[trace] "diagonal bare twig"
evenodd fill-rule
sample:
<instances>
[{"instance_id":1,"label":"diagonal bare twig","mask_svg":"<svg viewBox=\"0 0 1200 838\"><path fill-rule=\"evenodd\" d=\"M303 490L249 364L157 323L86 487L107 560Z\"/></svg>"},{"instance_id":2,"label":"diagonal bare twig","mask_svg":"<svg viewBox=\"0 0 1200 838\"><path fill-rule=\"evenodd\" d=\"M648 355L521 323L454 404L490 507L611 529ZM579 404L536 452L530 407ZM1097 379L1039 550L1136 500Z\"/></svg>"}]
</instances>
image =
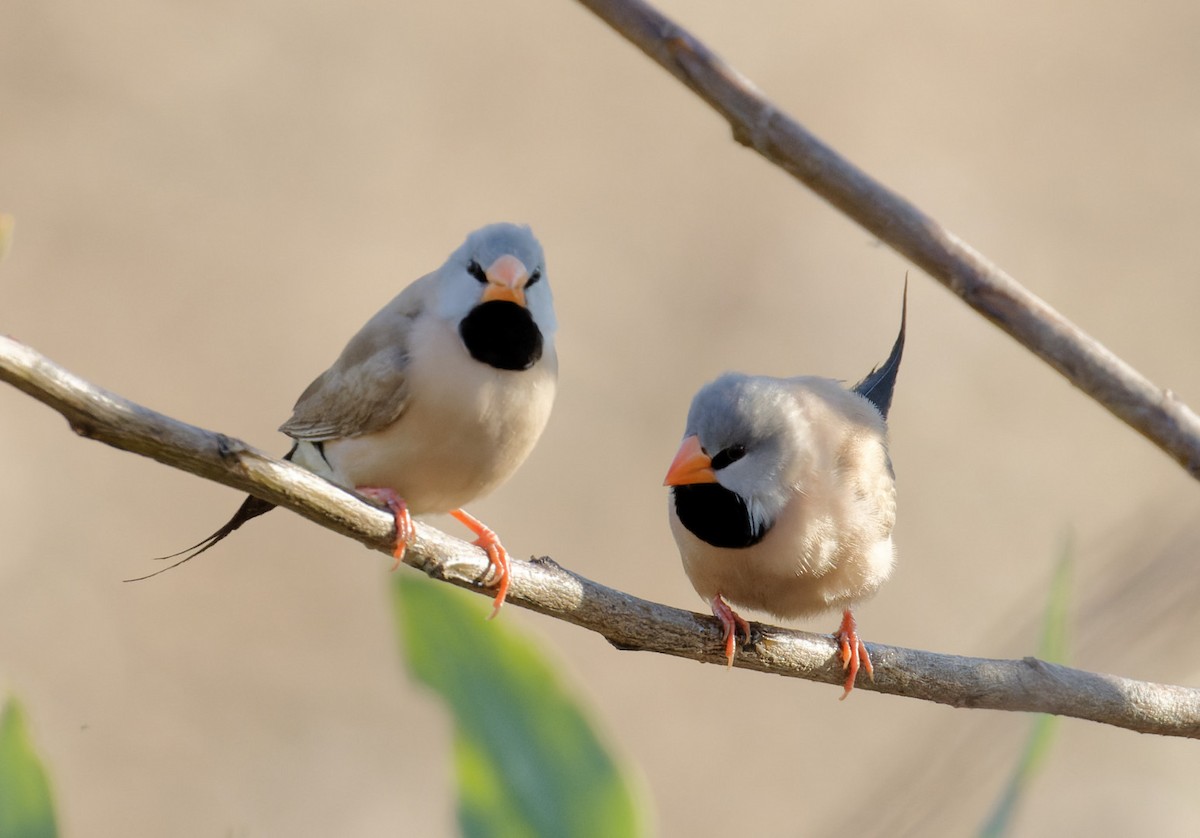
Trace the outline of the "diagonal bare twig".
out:
<instances>
[{"instance_id":1,"label":"diagonal bare twig","mask_svg":"<svg viewBox=\"0 0 1200 838\"><path fill-rule=\"evenodd\" d=\"M1175 459L1191 476L1200 479L1200 417L1170 391L1160 388L909 201L871 178L766 99L749 80L722 60L688 32L642 0L578 0L692 90L729 122L735 139L775 163L884 242L915 263L1115 415Z\"/></svg>"},{"instance_id":2,"label":"diagonal bare twig","mask_svg":"<svg viewBox=\"0 0 1200 838\"><path fill-rule=\"evenodd\" d=\"M183 423L89 384L18 341L0 335L0 378L62 414L78 434L250 493L287 508L390 557L394 536L392 515L286 461L274 459L233 438ZM877 682L860 684L862 689L964 707L1054 713L1146 732L1200 739L1200 690L1090 673L1026 658L1021 661L977 659L871 644ZM659 604L598 584L543 558L513 563L509 602L597 632L619 649L649 651L721 665L725 663L720 627L713 618ZM734 659L737 667L838 685L844 680L831 637L754 623L755 642ZM404 561L433 577L482 592L477 582L488 569L482 550L420 523Z\"/></svg>"}]
</instances>

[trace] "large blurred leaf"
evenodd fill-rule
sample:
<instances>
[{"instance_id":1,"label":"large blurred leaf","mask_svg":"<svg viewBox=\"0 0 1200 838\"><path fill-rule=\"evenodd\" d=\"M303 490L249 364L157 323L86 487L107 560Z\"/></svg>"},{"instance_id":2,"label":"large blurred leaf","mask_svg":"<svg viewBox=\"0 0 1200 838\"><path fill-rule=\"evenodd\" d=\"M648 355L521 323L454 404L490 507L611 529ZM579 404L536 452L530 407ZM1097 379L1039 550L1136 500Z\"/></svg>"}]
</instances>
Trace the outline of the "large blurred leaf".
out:
<instances>
[{"instance_id":1,"label":"large blurred leaf","mask_svg":"<svg viewBox=\"0 0 1200 838\"><path fill-rule=\"evenodd\" d=\"M1039 714L1035 719L1023 753L1004 791L980 833L981 838L999 838L1009 833L1018 805L1049 751L1057 728L1058 716ZM1047 662L1065 664L1067 656L1067 644L1066 633L1072 548L1071 540L1067 537L1054 573L1046 610L1042 635L1039 644L1038 657Z\"/></svg>"},{"instance_id":2,"label":"large blurred leaf","mask_svg":"<svg viewBox=\"0 0 1200 838\"><path fill-rule=\"evenodd\" d=\"M503 616L487 622L487 610L480 598L412 574L397 575L394 594L401 643L413 674L440 694L454 714L456 726L455 759L459 785L459 820L464 836L634 836L643 832L631 793L631 785L600 741L577 703L565 692L557 673L531 643L506 625Z\"/></svg>"},{"instance_id":3,"label":"large blurred leaf","mask_svg":"<svg viewBox=\"0 0 1200 838\"><path fill-rule=\"evenodd\" d=\"M9 699L0 712L0 835L4 838L51 838L58 835L48 779L29 739L22 711L15 700Z\"/></svg>"}]
</instances>

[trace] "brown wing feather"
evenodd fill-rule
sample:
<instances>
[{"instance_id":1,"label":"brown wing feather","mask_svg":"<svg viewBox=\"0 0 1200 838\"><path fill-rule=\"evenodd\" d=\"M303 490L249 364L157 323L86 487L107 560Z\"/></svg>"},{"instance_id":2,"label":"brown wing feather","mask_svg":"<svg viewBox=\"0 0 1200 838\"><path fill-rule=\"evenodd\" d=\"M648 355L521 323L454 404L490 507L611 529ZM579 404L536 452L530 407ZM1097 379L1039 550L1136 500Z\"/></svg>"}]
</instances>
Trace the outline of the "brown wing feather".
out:
<instances>
[{"instance_id":1,"label":"brown wing feather","mask_svg":"<svg viewBox=\"0 0 1200 838\"><path fill-rule=\"evenodd\" d=\"M379 312L351 339L335 363L310 384L297 401L291 418L279 428L282 432L296 439L316 442L371 433L388 426L403 414L408 398L405 374L409 358L408 343L412 322L425 308L425 291L431 275L412 284Z\"/></svg>"}]
</instances>

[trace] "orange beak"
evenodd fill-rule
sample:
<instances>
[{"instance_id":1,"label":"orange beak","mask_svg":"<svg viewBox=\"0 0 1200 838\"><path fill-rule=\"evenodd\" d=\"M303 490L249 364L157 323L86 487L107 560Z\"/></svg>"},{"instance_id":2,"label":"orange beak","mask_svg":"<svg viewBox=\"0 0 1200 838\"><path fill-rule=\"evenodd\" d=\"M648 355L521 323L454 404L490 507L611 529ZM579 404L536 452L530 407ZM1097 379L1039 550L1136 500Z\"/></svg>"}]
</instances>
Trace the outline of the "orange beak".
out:
<instances>
[{"instance_id":1,"label":"orange beak","mask_svg":"<svg viewBox=\"0 0 1200 838\"><path fill-rule=\"evenodd\" d=\"M711 465L711 458L704 452L696 435L691 435L684 439L670 466L664 481L664 486L678 486L702 483L717 483L717 477Z\"/></svg>"},{"instance_id":2,"label":"orange beak","mask_svg":"<svg viewBox=\"0 0 1200 838\"><path fill-rule=\"evenodd\" d=\"M524 288L529 278L528 270L522 262L514 256L506 254L499 257L484 271L489 283L482 296L482 301L503 300L526 307Z\"/></svg>"}]
</instances>

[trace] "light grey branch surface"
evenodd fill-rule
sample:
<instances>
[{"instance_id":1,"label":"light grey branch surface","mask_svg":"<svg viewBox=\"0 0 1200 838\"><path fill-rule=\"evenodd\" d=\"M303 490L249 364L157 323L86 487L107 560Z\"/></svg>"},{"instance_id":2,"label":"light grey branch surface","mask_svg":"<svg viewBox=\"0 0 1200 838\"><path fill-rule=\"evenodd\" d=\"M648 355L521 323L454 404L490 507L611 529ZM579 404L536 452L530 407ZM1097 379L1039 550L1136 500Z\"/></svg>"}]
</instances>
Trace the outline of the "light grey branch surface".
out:
<instances>
[{"instance_id":1,"label":"light grey branch surface","mask_svg":"<svg viewBox=\"0 0 1200 838\"><path fill-rule=\"evenodd\" d=\"M277 460L233 438L183 423L89 384L23 344L0 335L0 378L63 414L76 433L259 496L390 556L394 539L393 516L287 461ZM877 681L860 680L859 689L912 697L954 706L1051 713L1100 722L1147 733L1200 738L1200 690L1089 673L1028 658L1020 661L973 659L869 643ZM604 586L565 569L547 557L513 563L509 602L599 633L618 649L651 651L718 665L725 663L716 619L649 601ZM753 623L755 642L738 653L734 666L841 686L843 678L832 637ZM404 560L432 577L484 593L477 581L488 567L481 549L420 523Z\"/></svg>"},{"instance_id":2,"label":"light grey branch surface","mask_svg":"<svg viewBox=\"0 0 1200 838\"><path fill-rule=\"evenodd\" d=\"M709 50L703 43L648 4L637 0L578 0L692 90L729 122L735 138L793 176L871 233L929 273L976 310L1053 367L1076 386L1175 459L1191 476L1200 479L1200 417L1171 392L1154 384L909 201L871 178L766 99L750 81Z\"/></svg>"}]
</instances>

